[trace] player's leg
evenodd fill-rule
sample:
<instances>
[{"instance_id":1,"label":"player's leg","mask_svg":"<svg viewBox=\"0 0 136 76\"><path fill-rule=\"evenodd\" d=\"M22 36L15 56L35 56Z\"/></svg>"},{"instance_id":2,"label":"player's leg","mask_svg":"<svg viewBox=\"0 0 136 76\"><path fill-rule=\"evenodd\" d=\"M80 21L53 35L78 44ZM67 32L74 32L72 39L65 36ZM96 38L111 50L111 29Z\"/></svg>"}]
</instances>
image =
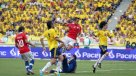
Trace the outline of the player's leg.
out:
<instances>
[{"instance_id":1,"label":"player's leg","mask_svg":"<svg viewBox=\"0 0 136 76\"><path fill-rule=\"evenodd\" d=\"M68 39L66 35L62 40L64 43L64 44L61 43L58 48L63 50L61 51L64 52L65 52L66 48L68 45Z\"/></svg>"},{"instance_id":2,"label":"player's leg","mask_svg":"<svg viewBox=\"0 0 136 76\"><path fill-rule=\"evenodd\" d=\"M73 47L73 45L69 44L68 45L66 49L68 50L68 51L72 49ZM72 41L72 43L73 43L73 42Z\"/></svg>"},{"instance_id":3,"label":"player's leg","mask_svg":"<svg viewBox=\"0 0 136 76\"><path fill-rule=\"evenodd\" d=\"M95 73L97 65L100 69L101 67L101 63L103 60L108 54L107 50L107 46L99 46L101 51L101 56L96 62L93 66L93 73Z\"/></svg>"},{"instance_id":4,"label":"player's leg","mask_svg":"<svg viewBox=\"0 0 136 76\"><path fill-rule=\"evenodd\" d=\"M98 67L101 68L101 64L105 57L109 55L109 52L107 50L107 46L102 46L103 51L101 53L101 58L100 58L98 63Z\"/></svg>"},{"instance_id":5,"label":"player's leg","mask_svg":"<svg viewBox=\"0 0 136 76\"><path fill-rule=\"evenodd\" d=\"M100 69L101 67L100 59L102 59L102 57L106 55L103 55L107 52L105 51L103 51L103 46L99 46L101 50L100 55L101 53L101 56L98 61L97 64Z\"/></svg>"},{"instance_id":6,"label":"player's leg","mask_svg":"<svg viewBox=\"0 0 136 76\"><path fill-rule=\"evenodd\" d=\"M42 70L40 70L40 76L43 76L43 73L46 74L48 73L48 68L50 68L53 64L57 63L56 62L55 49L54 47L50 52L51 52L51 60L44 66Z\"/></svg>"},{"instance_id":7,"label":"player's leg","mask_svg":"<svg viewBox=\"0 0 136 76\"><path fill-rule=\"evenodd\" d=\"M55 70L51 70L50 73L61 72L62 72L61 69L61 65L63 68L63 62L64 58L63 55L59 55L58 58L57 66Z\"/></svg>"},{"instance_id":8,"label":"player's leg","mask_svg":"<svg viewBox=\"0 0 136 76\"><path fill-rule=\"evenodd\" d=\"M21 58L24 60L25 64L26 71L27 73L25 74L30 75L29 68L29 60L28 62L27 58L25 54L21 54Z\"/></svg>"},{"instance_id":9,"label":"player's leg","mask_svg":"<svg viewBox=\"0 0 136 76\"><path fill-rule=\"evenodd\" d=\"M31 59L30 62L29 67L31 71L33 69L34 61L35 63L34 59Z\"/></svg>"},{"instance_id":10,"label":"player's leg","mask_svg":"<svg viewBox=\"0 0 136 76\"><path fill-rule=\"evenodd\" d=\"M48 62L47 63L43 68L42 71L44 73L48 73L48 69L54 64L55 64L56 60L56 58L53 58Z\"/></svg>"},{"instance_id":11,"label":"player's leg","mask_svg":"<svg viewBox=\"0 0 136 76\"><path fill-rule=\"evenodd\" d=\"M68 61L65 55L63 55L63 59L62 66L62 71L63 73L67 73L69 68L68 65Z\"/></svg>"},{"instance_id":12,"label":"player's leg","mask_svg":"<svg viewBox=\"0 0 136 76\"><path fill-rule=\"evenodd\" d=\"M58 61L56 69L57 72L61 71L60 70L62 65L63 57L61 53L59 48L57 48L56 53L57 58L58 56Z\"/></svg>"},{"instance_id":13,"label":"player's leg","mask_svg":"<svg viewBox=\"0 0 136 76\"><path fill-rule=\"evenodd\" d=\"M101 51L101 56L92 67L93 67L93 72L94 74L96 70L96 66L97 67L100 60L103 54L103 50L102 46L99 46L99 47Z\"/></svg>"},{"instance_id":14,"label":"player's leg","mask_svg":"<svg viewBox=\"0 0 136 76\"><path fill-rule=\"evenodd\" d=\"M29 66L29 61L25 61L25 65L27 73L25 74L30 75Z\"/></svg>"},{"instance_id":15,"label":"player's leg","mask_svg":"<svg viewBox=\"0 0 136 76\"><path fill-rule=\"evenodd\" d=\"M61 54L59 49L64 46L65 46L66 49L69 50L72 48L73 48L73 47L75 40L72 39L66 36L67 37L64 37L62 41L65 43L63 44L62 44L58 47L57 51L58 59L57 68L56 69L58 73L60 69L62 64L63 56ZM64 53L64 50L63 51Z\"/></svg>"},{"instance_id":16,"label":"player's leg","mask_svg":"<svg viewBox=\"0 0 136 76\"><path fill-rule=\"evenodd\" d=\"M71 50L74 46L74 43L77 42L73 39L68 37L68 43L67 50Z\"/></svg>"},{"instance_id":17,"label":"player's leg","mask_svg":"<svg viewBox=\"0 0 136 76\"><path fill-rule=\"evenodd\" d=\"M96 62L94 65L95 69L97 66L99 62L100 64L100 60L106 51L105 52L103 46L99 46L100 50L101 50L100 55L101 53L101 56Z\"/></svg>"},{"instance_id":18,"label":"player's leg","mask_svg":"<svg viewBox=\"0 0 136 76\"><path fill-rule=\"evenodd\" d=\"M57 58L58 58L58 62L56 68L55 74L58 76L60 76L60 73L59 73L61 69L62 63L63 58L60 51L60 50L59 46L58 48L55 48L54 53L54 57ZM55 64L57 61L56 59L56 61Z\"/></svg>"},{"instance_id":19,"label":"player's leg","mask_svg":"<svg viewBox=\"0 0 136 76\"><path fill-rule=\"evenodd\" d=\"M63 38L63 40L62 40L64 42L64 44L61 44L59 45L60 48L64 47L64 49L63 52L67 50L71 50L74 47L75 40L69 37L68 37L67 36ZM64 46L65 46L65 47Z\"/></svg>"},{"instance_id":20,"label":"player's leg","mask_svg":"<svg viewBox=\"0 0 136 76\"><path fill-rule=\"evenodd\" d=\"M33 66L35 61L34 60L34 55L33 57L32 52L28 52L28 57L30 62L29 65L30 73L33 74L34 74L32 68L33 70Z\"/></svg>"}]
</instances>

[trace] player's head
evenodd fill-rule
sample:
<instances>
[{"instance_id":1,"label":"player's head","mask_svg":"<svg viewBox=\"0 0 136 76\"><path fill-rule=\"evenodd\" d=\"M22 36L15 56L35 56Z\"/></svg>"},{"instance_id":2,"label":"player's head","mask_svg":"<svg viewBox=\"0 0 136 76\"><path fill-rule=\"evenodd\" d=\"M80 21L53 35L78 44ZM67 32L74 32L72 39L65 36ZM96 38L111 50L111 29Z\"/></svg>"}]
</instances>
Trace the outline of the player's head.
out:
<instances>
[{"instance_id":1,"label":"player's head","mask_svg":"<svg viewBox=\"0 0 136 76\"><path fill-rule=\"evenodd\" d=\"M106 21L102 21L99 26L99 29L107 29L107 22Z\"/></svg>"},{"instance_id":2,"label":"player's head","mask_svg":"<svg viewBox=\"0 0 136 76\"><path fill-rule=\"evenodd\" d=\"M53 28L53 25L52 21L48 21L47 24L47 28L49 29Z\"/></svg>"},{"instance_id":3,"label":"player's head","mask_svg":"<svg viewBox=\"0 0 136 76\"><path fill-rule=\"evenodd\" d=\"M75 17L73 20L74 23L78 23L79 19L80 18Z\"/></svg>"},{"instance_id":4,"label":"player's head","mask_svg":"<svg viewBox=\"0 0 136 76\"><path fill-rule=\"evenodd\" d=\"M23 32L25 30L24 26L20 26L18 29L18 32Z\"/></svg>"}]
</instances>

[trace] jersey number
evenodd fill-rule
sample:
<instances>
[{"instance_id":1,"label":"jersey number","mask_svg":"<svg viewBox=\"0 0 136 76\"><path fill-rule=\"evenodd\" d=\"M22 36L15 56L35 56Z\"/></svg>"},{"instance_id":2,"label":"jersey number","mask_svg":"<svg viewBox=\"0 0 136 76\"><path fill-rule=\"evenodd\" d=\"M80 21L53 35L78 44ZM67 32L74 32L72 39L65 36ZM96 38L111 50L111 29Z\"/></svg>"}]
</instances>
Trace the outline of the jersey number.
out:
<instances>
[{"instance_id":1,"label":"jersey number","mask_svg":"<svg viewBox=\"0 0 136 76\"><path fill-rule=\"evenodd\" d=\"M20 40L18 40L18 45L19 47L23 47L24 45L24 43L22 39Z\"/></svg>"}]
</instances>

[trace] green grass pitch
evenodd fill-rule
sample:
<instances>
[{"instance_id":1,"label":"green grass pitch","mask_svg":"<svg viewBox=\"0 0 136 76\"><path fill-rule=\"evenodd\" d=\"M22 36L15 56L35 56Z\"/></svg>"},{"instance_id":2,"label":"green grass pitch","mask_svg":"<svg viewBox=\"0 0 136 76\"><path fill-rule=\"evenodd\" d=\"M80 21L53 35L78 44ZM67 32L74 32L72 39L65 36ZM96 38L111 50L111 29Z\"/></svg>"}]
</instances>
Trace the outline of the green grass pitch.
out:
<instances>
[{"instance_id":1,"label":"green grass pitch","mask_svg":"<svg viewBox=\"0 0 136 76\"><path fill-rule=\"evenodd\" d=\"M61 74L61 76L136 76L136 62L119 61L103 61L103 64L101 69L97 69L96 73L94 75L92 72L92 68L91 66L96 62L92 61L77 61L77 69L76 73L72 74ZM24 63L21 59L0 59L0 76L27 76L25 72ZM39 69L43 67L46 64L47 60L36 60L35 62L34 69L35 75L32 76L39 76ZM54 75L49 75L52 76L56 76Z\"/></svg>"}]
</instances>

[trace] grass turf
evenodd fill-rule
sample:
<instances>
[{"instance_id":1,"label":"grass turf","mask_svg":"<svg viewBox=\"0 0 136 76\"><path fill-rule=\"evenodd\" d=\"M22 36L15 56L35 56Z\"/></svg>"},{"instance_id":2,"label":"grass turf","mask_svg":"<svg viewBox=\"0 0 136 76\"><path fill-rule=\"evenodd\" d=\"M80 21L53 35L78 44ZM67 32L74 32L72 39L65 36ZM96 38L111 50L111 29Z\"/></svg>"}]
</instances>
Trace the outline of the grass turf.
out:
<instances>
[{"instance_id":1,"label":"grass turf","mask_svg":"<svg viewBox=\"0 0 136 76\"><path fill-rule=\"evenodd\" d=\"M136 74L136 62L129 62L123 61L125 62L119 61L104 61L101 69L98 68L95 74L92 73L92 68L91 66L96 62L92 61L77 61L77 66L78 64L77 70L75 74L61 74L61 76L135 76ZM25 71L24 62L20 59L0 59L0 76L27 76L25 72L27 71ZM34 69L35 75L32 76L39 76L39 69L43 67L46 64L47 60L36 60L35 62ZM54 76L53 74L52 76Z\"/></svg>"}]
</instances>

